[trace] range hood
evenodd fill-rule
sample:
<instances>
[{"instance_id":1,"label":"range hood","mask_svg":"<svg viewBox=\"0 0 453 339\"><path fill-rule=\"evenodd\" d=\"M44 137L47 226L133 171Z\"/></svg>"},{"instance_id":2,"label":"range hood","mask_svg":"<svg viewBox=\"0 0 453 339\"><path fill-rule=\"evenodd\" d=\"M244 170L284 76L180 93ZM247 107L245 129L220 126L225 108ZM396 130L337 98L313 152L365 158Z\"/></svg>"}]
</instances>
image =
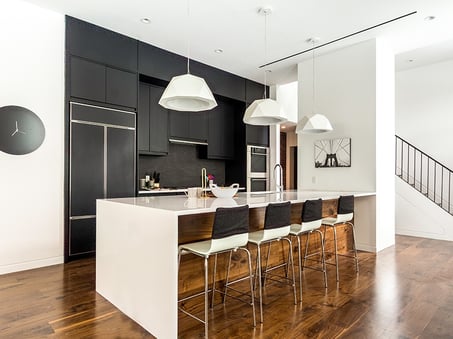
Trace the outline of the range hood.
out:
<instances>
[{"instance_id":1,"label":"range hood","mask_svg":"<svg viewBox=\"0 0 453 339\"><path fill-rule=\"evenodd\" d=\"M183 139L179 139L169 138L169 142L172 143L176 144L191 145L208 145L208 143L206 142L198 141Z\"/></svg>"}]
</instances>

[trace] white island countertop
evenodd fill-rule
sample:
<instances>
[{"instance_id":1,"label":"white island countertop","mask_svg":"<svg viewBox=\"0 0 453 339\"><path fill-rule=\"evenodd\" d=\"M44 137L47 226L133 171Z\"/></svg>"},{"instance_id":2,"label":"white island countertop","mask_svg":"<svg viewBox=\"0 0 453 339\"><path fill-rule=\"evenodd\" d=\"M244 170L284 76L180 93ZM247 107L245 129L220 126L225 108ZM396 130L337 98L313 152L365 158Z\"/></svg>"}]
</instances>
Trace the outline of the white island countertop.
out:
<instances>
[{"instance_id":1,"label":"white island countertop","mask_svg":"<svg viewBox=\"0 0 453 339\"><path fill-rule=\"evenodd\" d=\"M344 191L318 191L312 190L302 191L288 190L281 192L270 191L266 192L255 192L239 193L232 198L217 198L213 197L203 198L188 198L184 195L170 196L144 196L128 198L106 199L109 201L116 203L138 206L174 212L178 215L196 214L213 212L219 207L230 207L248 204L250 208L263 207L270 203L289 201L293 203L302 202L306 200L322 198L323 199L336 199L341 195L353 195L356 197L361 197L375 195L375 192Z\"/></svg>"}]
</instances>

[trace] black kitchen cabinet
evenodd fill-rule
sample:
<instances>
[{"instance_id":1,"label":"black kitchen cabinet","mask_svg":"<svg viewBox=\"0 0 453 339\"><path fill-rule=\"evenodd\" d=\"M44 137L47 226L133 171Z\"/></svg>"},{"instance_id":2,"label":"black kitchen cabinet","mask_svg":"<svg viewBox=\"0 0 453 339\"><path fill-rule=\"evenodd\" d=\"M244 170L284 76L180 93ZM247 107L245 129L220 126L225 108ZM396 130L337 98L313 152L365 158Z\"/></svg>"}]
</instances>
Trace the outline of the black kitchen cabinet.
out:
<instances>
[{"instance_id":1,"label":"black kitchen cabinet","mask_svg":"<svg viewBox=\"0 0 453 339\"><path fill-rule=\"evenodd\" d=\"M107 151L107 155L106 192L107 198L112 198L131 197L135 196L135 170L131 170L135 168L135 130L116 128L106 128L107 138L107 143L106 147Z\"/></svg>"},{"instance_id":2,"label":"black kitchen cabinet","mask_svg":"<svg viewBox=\"0 0 453 339\"><path fill-rule=\"evenodd\" d=\"M94 216L96 212L95 200L104 197L104 127L88 124L72 123L71 140L71 216Z\"/></svg>"},{"instance_id":3,"label":"black kitchen cabinet","mask_svg":"<svg viewBox=\"0 0 453 339\"><path fill-rule=\"evenodd\" d=\"M169 113L170 134L170 138L175 139L192 141L197 142L207 142L208 136L208 117L206 111L200 112L188 112L174 111L170 110Z\"/></svg>"},{"instance_id":4,"label":"black kitchen cabinet","mask_svg":"<svg viewBox=\"0 0 453 339\"><path fill-rule=\"evenodd\" d=\"M105 74L105 66L79 58L72 57L70 63L70 92L72 97L81 98L101 102L105 102L106 97Z\"/></svg>"},{"instance_id":5,"label":"black kitchen cabinet","mask_svg":"<svg viewBox=\"0 0 453 339\"><path fill-rule=\"evenodd\" d=\"M71 57L70 74L71 72L70 89L71 97L92 100L97 102L117 105L134 108L137 106L137 74L113 68L83 59L75 57Z\"/></svg>"},{"instance_id":6,"label":"black kitchen cabinet","mask_svg":"<svg viewBox=\"0 0 453 339\"><path fill-rule=\"evenodd\" d=\"M218 106L208 112L208 136L207 159L234 159L234 142L235 134L234 127L235 107L227 102L218 100Z\"/></svg>"},{"instance_id":7,"label":"black kitchen cabinet","mask_svg":"<svg viewBox=\"0 0 453 339\"><path fill-rule=\"evenodd\" d=\"M108 103L135 108L137 105L137 74L124 71L107 67L106 68L106 102Z\"/></svg>"},{"instance_id":8,"label":"black kitchen cabinet","mask_svg":"<svg viewBox=\"0 0 453 339\"><path fill-rule=\"evenodd\" d=\"M196 61L191 61L190 66L191 74L204 78L210 89L215 94L241 101L245 101L245 89L246 83L245 79L230 73L207 65Z\"/></svg>"},{"instance_id":9,"label":"black kitchen cabinet","mask_svg":"<svg viewBox=\"0 0 453 339\"><path fill-rule=\"evenodd\" d=\"M158 104L158 102L163 93L164 88L157 86L140 83L139 92L139 102L138 113L139 153L144 154L148 154L163 155L168 153L168 110Z\"/></svg>"},{"instance_id":10,"label":"black kitchen cabinet","mask_svg":"<svg viewBox=\"0 0 453 339\"><path fill-rule=\"evenodd\" d=\"M258 146L269 147L269 126L262 126L250 125L246 124L246 141L247 145L254 145Z\"/></svg>"},{"instance_id":11,"label":"black kitchen cabinet","mask_svg":"<svg viewBox=\"0 0 453 339\"><path fill-rule=\"evenodd\" d=\"M139 41L138 46L138 71L139 73L150 77L168 81L174 76L185 74L187 73L187 58Z\"/></svg>"},{"instance_id":12,"label":"black kitchen cabinet","mask_svg":"<svg viewBox=\"0 0 453 339\"><path fill-rule=\"evenodd\" d=\"M101 107L70 103L72 116L70 132L70 163L69 192L70 196L69 205L69 221L68 244L65 254L68 259L95 252L96 204L96 199L135 196L135 114L126 111L112 110ZM118 117L121 113L125 118ZM123 120L124 124L120 125Z\"/></svg>"},{"instance_id":13,"label":"black kitchen cabinet","mask_svg":"<svg viewBox=\"0 0 453 339\"><path fill-rule=\"evenodd\" d=\"M72 17L66 15L66 42L67 48L70 54L85 58L102 64L119 68L135 72L137 71L137 45L138 41L129 37L123 35Z\"/></svg>"},{"instance_id":14,"label":"black kitchen cabinet","mask_svg":"<svg viewBox=\"0 0 453 339\"><path fill-rule=\"evenodd\" d=\"M247 79L245 83L246 89L246 95L245 102L248 104L252 103L254 100L259 99L263 99L264 97L264 85L260 83L252 81ZM268 98L269 92L269 88L270 87L266 86L266 94Z\"/></svg>"}]
</instances>

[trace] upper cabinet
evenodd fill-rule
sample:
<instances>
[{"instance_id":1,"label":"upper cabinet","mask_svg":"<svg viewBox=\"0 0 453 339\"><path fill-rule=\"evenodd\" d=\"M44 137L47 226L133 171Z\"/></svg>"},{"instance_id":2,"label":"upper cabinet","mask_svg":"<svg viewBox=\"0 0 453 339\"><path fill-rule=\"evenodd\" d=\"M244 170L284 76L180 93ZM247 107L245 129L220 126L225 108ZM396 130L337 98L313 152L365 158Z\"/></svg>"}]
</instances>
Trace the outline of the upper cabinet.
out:
<instances>
[{"instance_id":1,"label":"upper cabinet","mask_svg":"<svg viewBox=\"0 0 453 339\"><path fill-rule=\"evenodd\" d=\"M157 103L158 102L164 90L162 87L140 83L139 90L138 124L138 145L139 153L144 154L164 155L168 153L168 111Z\"/></svg>"},{"instance_id":2,"label":"upper cabinet","mask_svg":"<svg viewBox=\"0 0 453 339\"><path fill-rule=\"evenodd\" d=\"M135 72L137 71L137 40L86 22L76 19L72 17L66 16L66 45L70 54L85 58L103 64Z\"/></svg>"},{"instance_id":3,"label":"upper cabinet","mask_svg":"<svg viewBox=\"0 0 453 339\"><path fill-rule=\"evenodd\" d=\"M105 103L135 108L137 105L137 74L113 68L73 56L70 59L70 93L71 97L85 99Z\"/></svg>"},{"instance_id":4,"label":"upper cabinet","mask_svg":"<svg viewBox=\"0 0 453 339\"><path fill-rule=\"evenodd\" d=\"M175 111L169 110L169 122L170 126L169 131L169 137L174 139L197 142L206 143L208 138L208 125L207 112L204 111L200 112L187 112Z\"/></svg>"},{"instance_id":5,"label":"upper cabinet","mask_svg":"<svg viewBox=\"0 0 453 339\"><path fill-rule=\"evenodd\" d=\"M246 87L245 91L246 95L245 101L247 104L247 106L255 100L264 98L264 85L260 83L252 81L247 79L245 83L246 83ZM269 93L269 87L266 87L266 94L268 97Z\"/></svg>"},{"instance_id":6,"label":"upper cabinet","mask_svg":"<svg viewBox=\"0 0 453 339\"><path fill-rule=\"evenodd\" d=\"M269 147L269 126L264 126L246 125L246 141L247 145L253 145L258 146ZM264 98L264 85L250 80L246 80L246 108L255 100ZM269 89L270 88L266 87L266 96L270 95L269 94Z\"/></svg>"},{"instance_id":7,"label":"upper cabinet","mask_svg":"<svg viewBox=\"0 0 453 339\"><path fill-rule=\"evenodd\" d=\"M138 72L144 75L166 81L170 81L173 76L181 75L187 73L187 59L181 56L159 48L139 41L138 46Z\"/></svg>"},{"instance_id":8,"label":"upper cabinet","mask_svg":"<svg viewBox=\"0 0 453 339\"><path fill-rule=\"evenodd\" d=\"M219 95L229 98L241 101L245 101L245 92L246 80L240 77L222 70L194 61L190 61L190 68L191 74L204 78L213 93Z\"/></svg>"},{"instance_id":9,"label":"upper cabinet","mask_svg":"<svg viewBox=\"0 0 453 339\"><path fill-rule=\"evenodd\" d=\"M235 154L234 150L235 138L234 122L235 114L235 106L223 101L218 100L218 106L216 107L208 113L208 136L207 159L233 159Z\"/></svg>"}]
</instances>

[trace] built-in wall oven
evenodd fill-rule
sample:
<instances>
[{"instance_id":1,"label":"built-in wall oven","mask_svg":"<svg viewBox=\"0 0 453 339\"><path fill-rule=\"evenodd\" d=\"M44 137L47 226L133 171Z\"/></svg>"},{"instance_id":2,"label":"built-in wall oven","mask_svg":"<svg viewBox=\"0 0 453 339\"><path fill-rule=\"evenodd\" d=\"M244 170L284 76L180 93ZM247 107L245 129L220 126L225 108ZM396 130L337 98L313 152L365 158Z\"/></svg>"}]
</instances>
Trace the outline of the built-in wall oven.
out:
<instances>
[{"instance_id":1,"label":"built-in wall oven","mask_svg":"<svg viewBox=\"0 0 453 339\"><path fill-rule=\"evenodd\" d=\"M268 191L269 189L269 148L267 147L254 146L248 145L247 148L247 192Z\"/></svg>"}]
</instances>

